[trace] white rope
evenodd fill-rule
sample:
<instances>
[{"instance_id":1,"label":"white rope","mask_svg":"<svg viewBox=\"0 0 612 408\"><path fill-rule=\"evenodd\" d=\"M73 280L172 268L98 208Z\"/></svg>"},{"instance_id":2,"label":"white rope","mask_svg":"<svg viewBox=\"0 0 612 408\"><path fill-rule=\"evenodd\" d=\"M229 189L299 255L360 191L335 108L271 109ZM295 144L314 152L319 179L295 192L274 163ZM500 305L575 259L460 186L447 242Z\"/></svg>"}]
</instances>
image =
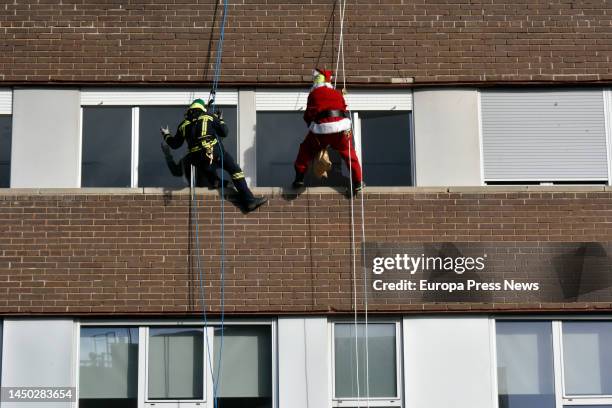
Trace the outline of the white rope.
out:
<instances>
[{"instance_id":1,"label":"white rope","mask_svg":"<svg viewBox=\"0 0 612 408\"><path fill-rule=\"evenodd\" d=\"M363 281L364 306L365 324L365 353L366 397L366 407L370 408L369 359L369 333L368 310L368 285L366 261L365 246L365 213L364 196L363 191L360 193L361 215L362 251ZM356 254L354 224L354 213L352 172L349 165L349 173L351 209L351 239L353 259L352 265L353 269L354 311L355 343L357 391L357 406L361 407L361 399L359 379L358 327L357 300L356 267ZM346 4L346 0L339 0L340 4L340 31L338 51L338 55L336 63L336 73L341 66L341 70L343 89L343 93L346 89L345 59L344 46L344 25ZM351 119L351 134L355 135L354 128L353 116L349 107L349 115ZM349 153L351 150L352 139L349 139ZM334 82L334 88L337 80L337 75Z\"/></svg>"}]
</instances>

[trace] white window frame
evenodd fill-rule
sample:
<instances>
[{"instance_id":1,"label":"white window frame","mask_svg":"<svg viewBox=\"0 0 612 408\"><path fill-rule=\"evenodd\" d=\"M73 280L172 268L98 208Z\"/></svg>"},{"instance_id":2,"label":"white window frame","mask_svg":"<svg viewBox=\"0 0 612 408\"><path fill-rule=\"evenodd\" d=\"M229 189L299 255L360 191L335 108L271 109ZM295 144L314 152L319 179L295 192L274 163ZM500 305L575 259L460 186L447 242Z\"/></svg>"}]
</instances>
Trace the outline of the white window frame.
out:
<instances>
[{"instance_id":1,"label":"white window frame","mask_svg":"<svg viewBox=\"0 0 612 408\"><path fill-rule=\"evenodd\" d=\"M206 98L209 94L210 88L164 90L160 89L104 89L86 88L81 90L80 112L79 163L78 184L81 188L82 180L82 155L83 133L83 107L103 107L101 106L131 108L131 159L130 170L131 188L138 188L139 152L139 143L140 125L139 121L140 107L147 106L186 106L197 97ZM216 99L216 105L229 105L238 107L238 94L237 89L217 90ZM2 93L0 90L0 104Z\"/></svg>"},{"instance_id":2,"label":"white window frame","mask_svg":"<svg viewBox=\"0 0 612 408\"><path fill-rule=\"evenodd\" d=\"M181 399L177 400L158 400L148 399L148 363L149 329L155 327L166 327L179 328L192 327L205 328L202 319L165 320L161 319L150 319L148 320L125 320L75 321L76 361L75 375L76 397L75 407L78 408L79 394L79 380L80 332L82 327L100 327L104 326L115 327L131 327L138 328L139 337L138 348L138 408L213 408L213 387L205 342L204 347L204 399L200 400ZM226 327L237 326L270 326L271 335L272 399L272 408L278 408L278 356L277 333L277 321L271 319L233 320L224 322ZM214 329L222 326L219 320L211 319L205 331L204 341L209 343L211 355L213 355Z\"/></svg>"},{"instance_id":3,"label":"white window frame","mask_svg":"<svg viewBox=\"0 0 612 408\"><path fill-rule=\"evenodd\" d=\"M595 322L599 321L606 322L612 322L612 316L601 316L596 316L502 316L494 317L494 323L492 328L493 350L493 364L495 372L497 371L497 355L496 335L497 335L495 322L512 321L522 322L537 321L545 321L551 323L553 362L553 372L555 388L555 392L556 408L563 408L568 405L575 406L587 406L596 407L600 405L612 405L612 395L584 395L576 396L566 394L565 387L563 349L563 334L562 327L564 322L581 321ZM499 393L497 379L495 374L494 390L495 392L495 408L499 407L498 397Z\"/></svg>"},{"instance_id":4,"label":"white window frame","mask_svg":"<svg viewBox=\"0 0 612 408\"><path fill-rule=\"evenodd\" d=\"M209 384L211 381L209 373L208 348L209 346L212 354L213 345L210 333L215 331L211 326L205 328L201 325L187 325L183 326L162 326L168 328L190 328L203 329L203 377L204 381L203 388L203 399L155 399L149 397L149 362L150 326L142 327L144 330L144 368L144 402L145 406L158 407L177 408L179 407L192 408L200 407L210 400L207 393L212 392L212 388ZM139 359L139 380L141 371L141 364Z\"/></svg>"},{"instance_id":5,"label":"white window frame","mask_svg":"<svg viewBox=\"0 0 612 408\"><path fill-rule=\"evenodd\" d=\"M354 320L343 319L328 321L329 354L329 387L330 393L329 397L332 407L342 407L351 408L366 405L370 407L402 407L403 401L403 346L402 325L400 319L383 319L369 320L368 324L395 324L396 366L396 388L398 395L395 397L377 397L367 398L363 397L359 399L355 398L335 398L335 334L334 332L336 324L354 324ZM358 320L357 324L365 324L365 320Z\"/></svg>"},{"instance_id":6,"label":"white window frame","mask_svg":"<svg viewBox=\"0 0 612 408\"><path fill-rule=\"evenodd\" d=\"M416 186L414 136L413 94L412 89L401 90L391 89L386 91L376 90L351 90L345 96L346 101L352 115L353 128L354 132L355 150L359 160L362 164L362 137L361 120L359 115L360 111L399 111L410 112L411 121L410 126L411 132L410 136L411 156L411 184ZM309 89L295 90L257 89L255 97L255 112L302 112L306 109L306 105ZM306 128L303 133L306 134Z\"/></svg>"}]
</instances>

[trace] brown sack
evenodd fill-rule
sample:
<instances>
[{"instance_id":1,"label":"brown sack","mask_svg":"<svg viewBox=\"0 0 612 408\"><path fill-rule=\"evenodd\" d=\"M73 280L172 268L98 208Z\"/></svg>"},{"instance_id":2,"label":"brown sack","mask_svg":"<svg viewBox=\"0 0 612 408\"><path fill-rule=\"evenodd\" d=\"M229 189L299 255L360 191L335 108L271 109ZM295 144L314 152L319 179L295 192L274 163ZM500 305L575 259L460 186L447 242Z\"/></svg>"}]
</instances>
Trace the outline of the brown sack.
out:
<instances>
[{"instance_id":1,"label":"brown sack","mask_svg":"<svg viewBox=\"0 0 612 408\"><path fill-rule=\"evenodd\" d=\"M319 152L313 161L313 171L316 177L319 179L323 177L327 178L327 172L331 169L332 165L326 148L322 149Z\"/></svg>"}]
</instances>

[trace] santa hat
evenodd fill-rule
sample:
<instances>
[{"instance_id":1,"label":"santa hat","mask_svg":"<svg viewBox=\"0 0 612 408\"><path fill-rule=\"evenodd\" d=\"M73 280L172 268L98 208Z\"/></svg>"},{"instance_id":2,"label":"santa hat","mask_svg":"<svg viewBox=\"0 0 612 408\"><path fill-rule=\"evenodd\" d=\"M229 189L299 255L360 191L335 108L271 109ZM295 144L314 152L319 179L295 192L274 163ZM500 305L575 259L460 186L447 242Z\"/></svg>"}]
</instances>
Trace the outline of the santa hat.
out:
<instances>
[{"instance_id":1,"label":"santa hat","mask_svg":"<svg viewBox=\"0 0 612 408\"><path fill-rule=\"evenodd\" d=\"M331 81L333 73L331 70L326 70L318 68L316 68L313 72L313 76L322 75L324 76L325 80L326 83L332 82Z\"/></svg>"}]
</instances>

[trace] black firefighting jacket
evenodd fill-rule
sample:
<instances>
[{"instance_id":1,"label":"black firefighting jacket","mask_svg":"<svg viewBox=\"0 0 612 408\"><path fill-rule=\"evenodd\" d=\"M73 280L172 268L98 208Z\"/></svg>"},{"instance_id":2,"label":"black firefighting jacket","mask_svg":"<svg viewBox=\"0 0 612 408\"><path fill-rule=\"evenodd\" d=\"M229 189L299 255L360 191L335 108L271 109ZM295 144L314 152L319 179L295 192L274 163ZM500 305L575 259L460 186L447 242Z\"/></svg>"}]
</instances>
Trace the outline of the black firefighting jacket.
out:
<instances>
[{"instance_id":1,"label":"black firefighting jacket","mask_svg":"<svg viewBox=\"0 0 612 408\"><path fill-rule=\"evenodd\" d=\"M165 137L165 141L171 148L176 149L180 147L186 139L188 148L189 154L196 154L202 151L207 157L212 158L213 147L217 144L217 137L224 138L228 136L228 128L224 121L215 114L199 111L202 113L194 117L187 116L180 124L174 136L170 135Z\"/></svg>"}]
</instances>

